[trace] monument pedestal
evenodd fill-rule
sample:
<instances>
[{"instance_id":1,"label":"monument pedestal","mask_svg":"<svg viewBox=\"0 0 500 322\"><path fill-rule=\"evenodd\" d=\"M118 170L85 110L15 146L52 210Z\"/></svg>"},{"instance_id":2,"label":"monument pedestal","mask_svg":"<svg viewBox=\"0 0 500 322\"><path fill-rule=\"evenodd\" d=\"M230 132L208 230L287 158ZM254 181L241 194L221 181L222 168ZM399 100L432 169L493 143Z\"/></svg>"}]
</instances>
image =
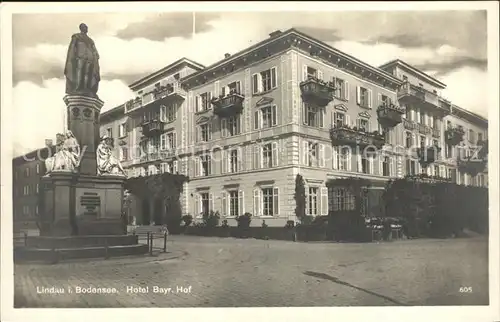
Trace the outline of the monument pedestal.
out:
<instances>
[{"instance_id":1,"label":"monument pedestal","mask_svg":"<svg viewBox=\"0 0 500 322\"><path fill-rule=\"evenodd\" d=\"M96 235L115 235L126 234L126 227L122 217L123 198L125 177L112 175L94 176L68 172L52 172L42 178L43 200L41 227L40 235L45 236Z\"/></svg>"}]
</instances>

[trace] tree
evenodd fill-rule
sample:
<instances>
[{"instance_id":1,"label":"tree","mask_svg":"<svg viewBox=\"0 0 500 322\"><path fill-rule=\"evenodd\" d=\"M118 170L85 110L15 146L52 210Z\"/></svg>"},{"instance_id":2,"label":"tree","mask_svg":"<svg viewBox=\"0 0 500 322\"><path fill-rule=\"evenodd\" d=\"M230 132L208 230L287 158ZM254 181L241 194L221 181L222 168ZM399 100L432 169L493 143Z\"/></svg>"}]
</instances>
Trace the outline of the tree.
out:
<instances>
[{"instance_id":1,"label":"tree","mask_svg":"<svg viewBox=\"0 0 500 322\"><path fill-rule=\"evenodd\" d=\"M295 182L295 189L294 198L296 203L295 212L296 217L301 221L305 220L306 214L306 196L305 185L303 177L299 174L297 174Z\"/></svg>"}]
</instances>

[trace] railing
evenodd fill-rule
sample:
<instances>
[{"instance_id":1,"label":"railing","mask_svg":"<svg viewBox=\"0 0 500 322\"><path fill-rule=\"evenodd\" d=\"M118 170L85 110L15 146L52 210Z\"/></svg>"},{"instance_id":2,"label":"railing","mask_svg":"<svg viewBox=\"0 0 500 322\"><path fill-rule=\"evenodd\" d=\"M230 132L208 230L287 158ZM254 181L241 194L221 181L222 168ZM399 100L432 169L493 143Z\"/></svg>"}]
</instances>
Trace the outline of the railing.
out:
<instances>
[{"instance_id":1,"label":"railing","mask_svg":"<svg viewBox=\"0 0 500 322\"><path fill-rule=\"evenodd\" d=\"M441 107L440 102L440 96L437 94L429 91L425 89L418 86L413 85L406 81L398 90L397 94L399 99L404 96L408 96L408 95L416 97L437 107Z\"/></svg>"},{"instance_id":2,"label":"railing","mask_svg":"<svg viewBox=\"0 0 500 322\"><path fill-rule=\"evenodd\" d=\"M403 119L403 124L405 128L406 129L410 130L414 130L418 128L418 124L416 122L405 119Z\"/></svg>"},{"instance_id":3,"label":"railing","mask_svg":"<svg viewBox=\"0 0 500 322\"><path fill-rule=\"evenodd\" d=\"M137 97L125 103L125 113L129 113L147 105L151 103L159 100L164 98L168 96L177 96L183 98L186 96L186 91L181 87L180 83L176 82L162 86L142 95L142 97Z\"/></svg>"}]
</instances>

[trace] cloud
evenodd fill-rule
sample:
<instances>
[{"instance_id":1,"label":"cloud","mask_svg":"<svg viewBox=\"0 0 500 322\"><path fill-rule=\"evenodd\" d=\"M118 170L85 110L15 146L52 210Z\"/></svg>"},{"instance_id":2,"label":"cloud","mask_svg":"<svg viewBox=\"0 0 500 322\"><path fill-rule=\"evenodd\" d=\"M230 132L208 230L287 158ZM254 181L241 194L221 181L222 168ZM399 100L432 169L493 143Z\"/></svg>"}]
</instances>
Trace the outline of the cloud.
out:
<instances>
[{"instance_id":1,"label":"cloud","mask_svg":"<svg viewBox=\"0 0 500 322\"><path fill-rule=\"evenodd\" d=\"M63 99L65 92L65 80L55 78L46 80L40 85L24 81L17 84L13 89L13 105L15 109L15 116L18 120L22 120L22 128L18 128L14 127L13 136L15 151L15 155L19 155L44 146L45 139L50 138L55 139L55 134L64 130L64 115L66 108ZM102 112L106 111L121 104L134 96L127 85L120 80L113 80L111 81L101 81L100 85L99 96L105 103L101 111Z\"/></svg>"},{"instance_id":2,"label":"cloud","mask_svg":"<svg viewBox=\"0 0 500 322\"><path fill-rule=\"evenodd\" d=\"M141 38L157 41L162 41L167 38L176 37L180 37L187 38L192 36L193 30L193 13L189 12L179 12L175 13L158 13L149 15L144 21L132 23L125 28L119 31L116 35L117 37L128 40L132 39ZM204 32L212 29L210 21L215 20L219 15L215 13L202 13L196 13L195 22L196 20L195 29L196 33Z\"/></svg>"},{"instance_id":3,"label":"cloud","mask_svg":"<svg viewBox=\"0 0 500 322\"><path fill-rule=\"evenodd\" d=\"M486 71L471 67L463 67L442 77L441 81L447 84L447 88L443 91L443 96L450 98L452 103L487 118L488 114L488 97L487 93L488 83L488 76Z\"/></svg>"},{"instance_id":4,"label":"cloud","mask_svg":"<svg viewBox=\"0 0 500 322\"><path fill-rule=\"evenodd\" d=\"M439 78L444 77L449 74L459 70L465 67L471 67L478 70L485 71L487 70L487 60L485 59L457 56L459 57L453 57L450 61L436 63L434 62L428 62L420 64L414 64L414 67L424 70L432 70L434 73L434 77Z\"/></svg>"}]
</instances>

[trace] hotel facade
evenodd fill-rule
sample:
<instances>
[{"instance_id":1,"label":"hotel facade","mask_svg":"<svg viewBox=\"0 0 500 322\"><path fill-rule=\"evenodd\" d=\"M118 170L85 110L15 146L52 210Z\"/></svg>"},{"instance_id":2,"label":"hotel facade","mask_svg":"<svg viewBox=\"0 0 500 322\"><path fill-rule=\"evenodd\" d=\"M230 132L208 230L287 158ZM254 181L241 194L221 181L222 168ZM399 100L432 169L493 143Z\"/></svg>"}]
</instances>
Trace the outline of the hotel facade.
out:
<instances>
[{"instance_id":1,"label":"hotel facade","mask_svg":"<svg viewBox=\"0 0 500 322\"><path fill-rule=\"evenodd\" d=\"M184 185L181 200L183 213L199 219L204 211L217 211L231 225L236 225L235 217L247 212L253 214L252 226L260 226L263 220L270 226L283 226L289 220L296 221L294 193L297 173L302 175L306 185L308 215L327 215L329 211L354 206L345 190L328 190L326 183L330 179L350 177L366 178L372 182L366 209L368 216L380 215L380 198L387 180L421 173L448 178L460 184L487 186L487 170L473 176L461 171L457 156L471 153L469 148L487 140L487 120L452 104L440 95L446 85L400 60L396 60L376 68L294 29L272 32L268 38L257 44L207 67L184 58L131 84L130 88L136 93L136 98L100 115L101 133L114 138L115 149L129 176L145 176L165 172L184 174L191 179ZM165 208L160 200L133 200L131 214L138 224L149 224ZM440 146L440 152L424 167L418 160L420 147ZM452 136L460 126L464 135Z\"/></svg>"}]
</instances>

